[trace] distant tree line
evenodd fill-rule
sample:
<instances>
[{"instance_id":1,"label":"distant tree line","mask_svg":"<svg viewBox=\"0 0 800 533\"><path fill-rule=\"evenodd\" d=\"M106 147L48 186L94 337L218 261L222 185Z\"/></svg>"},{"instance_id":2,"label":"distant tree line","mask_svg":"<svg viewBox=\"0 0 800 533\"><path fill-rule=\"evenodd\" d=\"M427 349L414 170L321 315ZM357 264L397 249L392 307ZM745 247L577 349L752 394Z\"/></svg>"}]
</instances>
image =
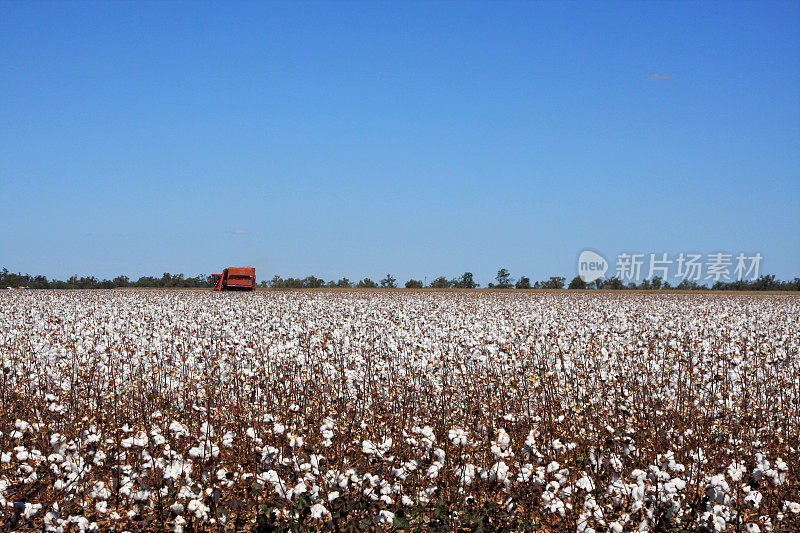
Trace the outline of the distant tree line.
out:
<instances>
[{"instance_id":1,"label":"distant tree line","mask_svg":"<svg viewBox=\"0 0 800 533\"><path fill-rule=\"evenodd\" d=\"M508 269L502 267L497 273L494 282L488 284L489 289L562 289L566 287L570 289L626 290L708 290L731 291L800 291L800 278L796 277L790 281L776 280L774 275L763 275L755 280L748 280L725 282L719 281L710 286L686 279L674 286L659 277L644 280L640 283L624 283L618 278L599 279L589 283L584 282L580 277L574 277L567 286L565 277L553 276L546 280L531 282L529 277L522 276L517 280L512 278ZM134 281L125 276L117 276L112 280L73 276L65 281L48 279L44 275L14 274L3 268L0 272L0 287L27 287L33 289L105 289L129 287L176 287L193 288L214 287L211 276L199 275L187 278L182 274L163 273L161 277L143 276ZM314 276L302 278L285 278L275 275L272 279L261 281L260 287L278 289L337 288L398 288L397 279L388 273L385 278L376 282L369 278L354 282L345 277L338 280L325 281ZM404 287L408 289L432 288L437 289L475 289L481 286L474 281L472 272L466 272L459 277L449 278L440 275L427 284L413 278L405 282Z\"/></svg>"},{"instance_id":2,"label":"distant tree line","mask_svg":"<svg viewBox=\"0 0 800 533\"><path fill-rule=\"evenodd\" d=\"M710 286L698 283L697 281L684 279L680 283L673 285L659 277L644 280L638 284L631 282L624 284L619 278L599 279L589 283L584 282L580 277L575 277L569 284L568 289L650 290L704 290L727 291L800 291L800 278L796 277L790 281L776 280L774 275L763 275L754 280L743 280L726 282L718 281Z\"/></svg>"},{"instance_id":3,"label":"distant tree line","mask_svg":"<svg viewBox=\"0 0 800 533\"><path fill-rule=\"evenodd\" d=\"M638 284L631 282L626 284L616 277L600 279L587 283L577 276L567 285L567 289L632 290L709 290L732 291L800 291L800 278L796 277L790 281L784 281L776 280L774 275L763 275L756 279L726 282L718 281L709 287L692 280L683 280L677 285L673 285L659 277L644 280ZM488 288L511 289L561 289L565 287L566 278L554 276L542 281L537 281L532 284L528 277L522 276L515 282L507 269L501 268L495 278L496 283L489 283Z\"/></svg>"},{"instance_id":4,"label":"distant tree line","mask_svg":"<svg viewBox=\"0 0 800 533\"><path fill-rule=\"evenodd\" d=\"M309 276L305 278L289 278L285 279L277 275L268 281L264 280L260 283L260 287L271 288L387 288L398 288L397 279L388 273L386 277L377 282L367 277L357 282L352 281L345 277L337 281L331 280L327 282L314 276ZM449 279L443 276L434 279L427 287L432 288L476 288L480 285L474 282L472 273L466 271L461 277ZM404 283L404 287L413 289L425 287L423 281L411 279Z\"/></svg>"},{"instance_id":5,"label":"distant tree line","mask_svg":"<svg viewBox=\"0 0 800 533\"><path fill-rule=\"evenodd\" d=\"M169 273L163 273L161 277L143 276L134 281L123 275L116 277L112 280L105 279L101 280L93 276L81 277L74 275L65 281L59 280L49 280L43 275L32 276L28 274L11 273L4 267L0 273L0 287L28 287L34 289L104 289L128 287L212 287L212 281L210 276L198 275L194 277L186 277L182 274L173 275Z\"/></svg>"}]
</instances>

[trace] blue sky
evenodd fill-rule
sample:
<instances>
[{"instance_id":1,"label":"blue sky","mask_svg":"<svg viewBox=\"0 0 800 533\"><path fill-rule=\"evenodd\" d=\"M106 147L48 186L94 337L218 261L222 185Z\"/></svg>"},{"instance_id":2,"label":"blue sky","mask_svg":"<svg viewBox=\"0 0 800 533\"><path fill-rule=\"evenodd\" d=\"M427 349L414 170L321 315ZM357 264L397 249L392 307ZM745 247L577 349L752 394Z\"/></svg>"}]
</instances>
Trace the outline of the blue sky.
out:
<instances>
[{"instance_id":1,"label":"blue sky","mask_svg":"<svg viewBox=\"0 0 800 533\"><path fill-rule=\"evenodd\" d=\"M762 270L787 279L800 273L800 2L666 2L311 2L186 3L176 2L5 2L0 4L0 267L64 279L72 274L99 276L216 272L223 266L254 265L260 278L283 275L380 279L389 271L401 280L472 272L484 286L501 266L536 280L554 275L575 276L577 255L586 247L600 252L613 263L617 252L761 252Z\"/></svg>"}]
</instances>

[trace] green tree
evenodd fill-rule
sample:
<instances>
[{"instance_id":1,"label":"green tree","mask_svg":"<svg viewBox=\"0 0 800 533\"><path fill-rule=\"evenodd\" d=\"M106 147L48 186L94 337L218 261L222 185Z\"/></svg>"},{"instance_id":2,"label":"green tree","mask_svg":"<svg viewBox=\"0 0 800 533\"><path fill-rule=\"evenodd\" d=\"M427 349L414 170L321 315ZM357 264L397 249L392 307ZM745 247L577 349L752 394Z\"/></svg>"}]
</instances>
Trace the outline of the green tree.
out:
<instances>
[{"instance_id":1,"label":"green tree","mask_svg":"<svg viewBox=\"0 0 800 533\"><path fill-rule=\"evenodd\" d=\"M509 271L505 268L501 268L498 272L495 278L497 282L494 287L502 289L507 289L512 287L513 280L511 279Z\"/></svg>"},{"instance_id":2,"label":"green tree","mask_svg":"<svg viewBox=\"0 0 800 533\"><path fill-rule=\"evenodd\" d=\"M576 276L570 283L568 287L568 289L585 289L587 288L587 284L578 276Z\"/></svg>"},{"instance_id":3,"label":"green tree","mask_svg":"<svg viewBox=\"0 0 800 533\"><path fill-rule=\"evenodd\" d=\"M459 278L453 279L450 285L455 288L466 289L474 289L480 285L475 282L474 281L472 272L466 272Z\"/></svg>"},{"instance_id":4,"label":"green tree","mask_svg":"<svg viewBox=\"0 0 800 533\"><path fill-rule=\"evenodd\" d=\"M40 289L45 289L49 287L48 281L46 277L42 275L38 275L32 278L31 285L30 283L31 288Z\"/></svg>"},{"instance_id":5,"label":"green tree","mask_svg":"<svg viewBox=\"0 0 800 533\"><path fill-rule=\"evenodd\" d=\"M380 283L381 287L386 288L396 288L396 278L392 277L392 275L387 273L386 278L385 278L380 281Z\"/></svg>"},{"instance_id":6,"label":"green tree","mask_svg":"<svg viewBox=\"0 0 800 533\"><path fill-rule=\"evenodd\" d=\"M365 278L358 282L359 283L355 286L358 288L377 288L378 286L379 285L369 278Z\"/></svg>"},{"instance_id":7,"label":"green tree","mask_svg":"<svg viewBox=\"0 0 800 533\"><path fill-rule=\"evenodd\" d=\"M431 282L430 287L437 289L442 289L451 288L451 281L447 280L444 276L439 276Z\"/></svg>"},{"instance_id":8,"label":"green tree","mask_svg":"<svg viewBox=\"0 0 800 533\"><path fill-rule=\"evenodd\" d=\"M339 288L352 288L352 284L348 278L344 277L343 276L335 285Z\"/></svg>"},{"instance_id":9,"label":"green tree","mask_svg":"<svg viewBox=\"0 0 800 533\"><path fill-rule=\"evenodd\" d=\"M676 287L677 290L699 290L707 288L701 285L693 280L689 280L684 278Z\"/></svg>"},{"instance_id":10,"label":"green tree","mask_svg":"<svg viewBox=\"0 0 800 533\"><path fill-rule=\"evenodd\" d=\"M522 276L516 283L515 287L518 289L531 289L530 279L528 277Z\"/></svg>"},{"instance_id":11,"label":"green tree","mask_svg":"<svg viewBox=\"0 0 800 533\"><path fill-rule=\"evenodd\" d=\"M420 289L423 287L423 283L421 281L412 279L408 280L405 284L405 288L410 289Z\"/></svg>"},{"instance_id":12,"label":"green tree","mask_svg":"<svg viewBox=\"0 0 800 533\"><path fill-rule=\"evenodd\" d=\"M324 284L324 280L317 278L313 275L307 277L302 280L301 285L302 288L319 288Z\"/></svg>"},{"instance_id":13,"label":"green tree","mask_svg":"<svg viewBox=\"0 0 800 533\"><path fill-rule=\"evenodd\" d=\"M603 288L613 290L620 290L624 289L624 285L620 279L616 277L614 277L607 280L603 283Z\"/></svg>"},{"instance_id":14,"label":"green tree","mask_svg":"<svg viewBox=\"0 0 800 533\"><path fill-rule=\"evenodd\" d=\"M563 289L565 284L565 277L560 277L552 276L549 280L541 282L540 287L543 289Z\"/></svg>"}]
</instances>

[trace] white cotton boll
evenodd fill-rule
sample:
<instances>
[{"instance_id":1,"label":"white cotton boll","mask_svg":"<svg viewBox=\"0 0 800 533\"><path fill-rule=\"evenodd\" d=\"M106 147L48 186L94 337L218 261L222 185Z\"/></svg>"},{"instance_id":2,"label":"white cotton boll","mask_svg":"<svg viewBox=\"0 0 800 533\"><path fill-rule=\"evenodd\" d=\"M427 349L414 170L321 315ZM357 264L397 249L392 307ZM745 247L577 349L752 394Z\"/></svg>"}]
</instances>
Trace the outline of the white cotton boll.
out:
<instances>
[{"instance_id":1,"label":"white cotton boll","mask_svg":"<svg viewBox=\"0 0 800 533\"><path fill-rule=\"evenodd\" d=\"M581 513L578 517L576 521L576 533L587 533L594 530L588 527L590 515L587 513Z\"/></svg>"},{"instance_id":2,"label":"white cotton boll","mask_svg":"<svg viewBox=\"0 0 800 533\"><path fill-rule=\"evenodd\" d=\"M29 503L24 503L23 517L27 519L32 517L36 514L42 509L42 505L37 503L33 504Z\"/></svg>"},{"instance_id":3,"label":"white cotton boll","mask_svg":"<svg viewBox=\"0 0 800 533\"><path fill-rule=\"evenodd\" d=\"M182 436L186 436L189 434L188 429L179 422L173 419L169 427L169 431L173 433L177 439Z\"/></svg>"},{"instance_id":4,"label":"white cotton boll","mask_svg":"<svg viewBox=\"0 0 800 533\"><path fill-rule=\"evenodd\" d=\"M757 524L753 523L748 523L746 526L746 532L749 533L761 533L761 529L760 528Z\"/></svg>"},{"instance_id":5,"label":"white cotton boll","mask_svg":"<svg viewBox=\"0 0 800 533\"><path fill-rule=\"evenodd\" d=\"M752 508L757 509L759 506L762 499L762 494L758 491L755 490L750 492L746 495L744 499L745 503L752 507Z\"/></svg>"},{"instance_id":6,"label":"white cotton boll","mask_svg":"<svg viewBox=\"0 0 800 533\"><path fill-rule=\"evenodd\" d=\"M146 433L141 431L132 439L132 444L139 447L145 447L149 441L148 437Z\"/></svg>"},{"instance_id":7,"label":"white cotton boll","mask_svg":"<svg viewBox=\"0 0 800 533\"><path fill-rule=\"evenodd\" d=\"M461 471L461 485L466 486L471 485L474 480L476 476L476 469L474 465L467 463L462 469L458 469Z\"/></svg>"},{"instance_id":8,"label":"white cotton boll","mask_svg":"<svg viewBox=\"0 0 800 533\"><path fill-rule=\"evenodd\" d=\"M287 429L284 425L279 423L275 423L273 426L273 432L276 434L282 434Z\"/></svg>"},{"instance_id":9,"label":"white cotton boll","mask_svg":"<svg viewBox=\"0 0 800 533\"><path fill-rule=\"evenodd\" d=\"M364 440L362 443L362 452L367 455L373 455L378 453L377 445L368 440Z\"/></svg>"},{"instance_id":10,"label":"white cotton boll","mask_svg":"<svg viewBox=\"0 0 800 533\"><path fill-rule=\"evenodd\" d=\"M490 451L497 459L501 459L505 457L505 455L501 447L497 444L492 444L490 448Z\"/></svg>"},{"instance_id":11,"label":"white cotton boll","mask_svg":"<svg viewBox=\"0 0 800 533\"><path fill-rule=\"evenodd\" d=\"M332 501L338 498L339 498L340 494L338 491L335 491L328 493L328 501Z\"/></svg>"},{"instance_id":12,"label":"white cotton boll","mask_svg":"<svg viewBox=\"0 0 800 533\"><path fill-rule=\"evenodd\" d=\"M558 498L553 498L546 506L549 512L553 514L558 514L561 516L565 516L566 513L566 509L563 501Z\"/></svg>"},{"instance_id":13,"label":"white cotton boll","mask_svg":"<svg viewBox=\"0 0 800 533\"><path fill-rule=\"evenodd\" d=\"M312 454L309 456L309 460L313 469L318 470L322 461L326 459L324 456L317 454Z\"/></svg>"},{"instance_id":14,"label":"white cotton boll","mask_svg":"<svg viewBox=\"0 0 800 533\"><path fill-rule=\"evenodd\" d=\"M106 486L104 482L99 481L94 484L90 493L90 497L97 499L104 500L108 499L111 495L110 490Z\"/></svg>"},{"instance_id":15,"label":"white cotton boll","mask_svg":"<svg viewBox=\"0 0 800 533\"><path fill-rule=\"evenodd\" d=\"M609 524L609 531L613 533L622 533L623 531L623 525L618 522L614 521Z\"/></svg>"},{"instance_id":16,"label":"white cotton boll","mask_svg":"<svg viewBox=\"0 0 800 533\"><path fill-rule=\"evenodd\" d=\"M383 525L390 525L394 522L395 514L387 510L381 510L377 516L373 519L376 524Z\"/></svg>"},{"instance_id":17,"label":"white cotton boll","mask_svg":"<svg viewBox=\"0 0 800 533\"><path fill-rule=\"evenodd\" d=\"M499 461L493 465L489 471L489 481L497 481L501 483L505 483L508 477L509 468L505 462Z\"/></svg>"},{"instance_id":18,"label":"white cotton boll","mask_svg":"<svg viewBox=\"0 0 800 533\"><path fill-rule=\"evenodd\" d=\"M551 448L558 454L562 453L566 450L566 446L558 439L554 439L551 443Z\"/></svg>"},{"instance_id":19,"label":"white cotton boll","mask_svg":"<svg viewBox=\"0 0 800 533\"><path fill-rule=\"evenodd\" d=\"M426 439L431 442L435 442L436 439L434 429L430 426L427 425L419 430L419 433Z\"/></svg>"},{"instance_id":20,"label":"white cotton boll","mask_svg":"<svg viewBox=\"0 0 800 533\"><path fill-rule=\"evenodd\" d=\"M462 446L467 444L467 436L463 429L459 428L455 428L448 431L448 438L454 446Z\"/></svg>"},{"instance_id":21,"label":"white cotton boll","mask_svg":"<svg viewBox=\"0 0 800 533\"><path fill-rule=\"evenodd\" d=\"M640 482L638 485L633 485L630 489L630 496L635 501L634 505L641 504L644 497L645 492L645 488L644 484ZM637 510L642 507L640 505L635 509Z\"/></svg>"},{"instance_id":22,"label":"white cotton boll","mask_svg":"<svg viewBox=\"0 0 800 533\"><path fill-rule=\"evenodd\" d=\"M576 482L576 487L582 490L589 492L594 490L594 484L591 479L584 473L582 477Z\"/></svg>"},{"instance_id":23,"label":"white cotton boll","mask_svg":"<svg viewBox=\"0 0 800 533\"><path fill-rule=\"evenodd\" d=\"M321 504L318 503L311 506L310 511L312 519L319 519L329 514L329 511Z\"/></svg>"},{"instance_id":24,"label":"white cotton boll","mask_svg":"<svg viewBox=\"0 0 800 533\"><path fill-rule=\"evenodd\" d=\"M510 445L510 437L504 428L498 429L497 443L502 451L505 451Z\"/></svg>"},{"instance_id":25,"label":"white cotton boll","mask_svg":"<svg viewBox=\"0 0 800 533\"><path fill-rule=\"evenodd\" d=\"M189 456L194 459L201 458L203 455L203 448L197 446L189 449Z\"/></svg>"},{"instance_id":26,"label":"white cotton boll","mask_svg":"<svg viewBox=\"0 0 800 533\"><path fill-rule=\"evenodd\" d=\"M535 441L536 433L534 430L530 430L524 442L525 445L531 448L535 446Z\"/></svg>"},{"instance_id":27,"label":"white cotton boll","mask_svg":"<svg viewBox=\"0 0 800 533\"><path fill-rule=\"evenodd\" d=\"M671 480L668 484L674 487L675 491L679 492L684 490L686 487L686 481L681 478L676 477Z\"/></svg>"},{"instance_id":28,"label":"white cotton boll","mask_svg":"<svg viewBox=\"0 0 800 533\"><path fill-rule=\"evenodd\" d=\"M202 519L206 518L209 508L203 504L203 502L197 499L193 499L188 503L187 508L188 511L194 513L196 518L203 520Z\"/></svg>"},{"instance_id":29,"label":"white cotton boll","mask_svg":"<svg viewBox=\"0 0 800 533\"><path fill-rule=\"evenodd\" d=\"M734 462L730 464L727 470L728 474L732 481L737 482L742 479L742 475L746 470L744 466L740 463Z\"/></svg>"},{"instance_id":30,"label":"white cotton boll","mask_svg":"<svg viewBox=\"0 0 800 533\"><path fill-rule=\"evenodd\" d=\"M784 501L783 508L784 512L789 512L795 514L800 514L800 503L791 501Z\"/></svg>"}]
</instances>

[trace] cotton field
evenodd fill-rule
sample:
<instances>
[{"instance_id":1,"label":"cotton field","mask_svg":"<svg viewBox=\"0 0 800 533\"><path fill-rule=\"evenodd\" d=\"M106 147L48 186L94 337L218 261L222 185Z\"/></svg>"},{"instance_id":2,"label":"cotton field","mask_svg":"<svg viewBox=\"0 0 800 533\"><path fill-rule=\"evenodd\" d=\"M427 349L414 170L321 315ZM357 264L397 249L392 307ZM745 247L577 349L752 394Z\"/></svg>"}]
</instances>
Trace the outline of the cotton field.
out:
<instances>
[{"instance_id":1,"label":"cotton field","mask_svg":"<svg viewBox=\"0 0 800 533\"><path fill-rule=\"evenodd\" d=\"M385 531L524 530L598 532L689 530L759 532L800 530L800 299L794 296L609 293L347 291L227 293L123 290L119 291L25 291L0 293L0 529L59 531L194 531L353 530Z\"/></svg>"}]
</instances>

